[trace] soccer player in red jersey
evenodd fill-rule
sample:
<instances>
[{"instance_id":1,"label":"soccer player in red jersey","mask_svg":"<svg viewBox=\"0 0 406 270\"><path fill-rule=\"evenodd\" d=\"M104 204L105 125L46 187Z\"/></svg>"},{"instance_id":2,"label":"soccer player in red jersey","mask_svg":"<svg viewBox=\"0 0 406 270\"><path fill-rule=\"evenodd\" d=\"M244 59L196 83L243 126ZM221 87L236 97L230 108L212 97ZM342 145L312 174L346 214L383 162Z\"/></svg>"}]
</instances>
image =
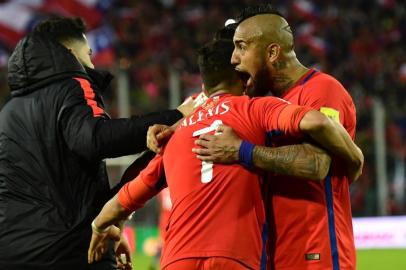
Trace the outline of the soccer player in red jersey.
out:
<instances>
[{"instance_id":1,"label":"soccer player in red jersey","mask_svg":"<svg viewBox=\"0 0 406 270\"><path fill-rule=\"evenodd\" d=\"M307 181L298 181L293 177L281 176L293 168L288 166L265 182L268 200L266 204L269 227L269 262L268 269L285 270L310 269L315 270L333 269L350 270L356 267L349 188L350 183L361 174L362 162L349 170L345 162L330 151L333 158L329 174L323 182ZM355 106L350 96L343 86L334 78L322 72L304 67L296 57L291 28L281 15L266 5L246 9L242 14L234 36L235 49L231 60L238 71L244 73L254 87L256 95L264 95L269 89L275 95L295 104L312 107L343 125L354 140L356 120ZM228 127L219 127L224 133L220 136L203 135L197 143L208 148L195 151L202 160L229 163L238 159L238 149L241 142ZM254 167L271 170L274 164L271 148L256 146L252 156ZM307 140L302 136L290 136L276 129L269 132L269 138L273 146L302 143Z\"/></svg>"},{"instance_id":2,"label":"soccer player in red jersey","mask_svg":"<svg viewBox=\"0 0 406 270\"><path fill-rule=\"evenodd\" d=\"M359 159L360 153L345 130L317 111L304 107L291 104L283 100L272 97L250 99L246 96L234 96L243 94L243 84L229 61L233 48L232 42L219 40L202 48L199 53L199 65L205 86L210 98L189 117L185 118L162 151L161 155L157 155L139 175L136 179L126 184L114 198L108 202L92 224L93 234L89 252L89 263L99 259L106 245L105 238L116 227L110 226L123 219L133 211L143 206L146 201L157 194L164 186L169 186L171 199L173 205L171 215L169 219L161 261L161 268L165 270L200 269L220 270L259 269L264 249L264 240L261 236L265 226L265 214L261 194L261 172L250 169L249 157L255 144L264 145L266 138L266 133L277 129L294 136L305 133L324 146L347 160ZM223 123L231 126L246 140L242 145L242 160L247 160L245 166L237 165L219 165L198 160L192 150L195 141L201 134L215 133L217 126Z\"/></svg>"}]
</instances>

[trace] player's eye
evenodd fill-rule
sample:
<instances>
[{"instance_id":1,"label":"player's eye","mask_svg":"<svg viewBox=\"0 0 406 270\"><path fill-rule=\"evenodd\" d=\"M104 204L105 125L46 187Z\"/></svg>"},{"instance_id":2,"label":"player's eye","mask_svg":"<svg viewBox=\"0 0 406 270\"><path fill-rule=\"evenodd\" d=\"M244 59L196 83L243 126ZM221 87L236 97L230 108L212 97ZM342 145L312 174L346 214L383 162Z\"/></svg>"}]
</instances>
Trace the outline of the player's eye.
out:
<instances>
[{"instance_id":1,"label":"player's eye","mask_svg":"<svg viewBox=\"0 0 406 270\"><path fill-rule=\"evenodd\" d=\"M92 49L89 49L88 55L91 56L93 53Z\"/></svg>"},{"instance_id":2,"label":"player's eye","mask_svg":"<svg viewBox=\"0 0 406 270\"><path fill-rule=\"evenodd\" d=\"M242 43L239 43L238 45L238 49L244 51L246 49L246 45Z\"/></svg>"}]
</instances>

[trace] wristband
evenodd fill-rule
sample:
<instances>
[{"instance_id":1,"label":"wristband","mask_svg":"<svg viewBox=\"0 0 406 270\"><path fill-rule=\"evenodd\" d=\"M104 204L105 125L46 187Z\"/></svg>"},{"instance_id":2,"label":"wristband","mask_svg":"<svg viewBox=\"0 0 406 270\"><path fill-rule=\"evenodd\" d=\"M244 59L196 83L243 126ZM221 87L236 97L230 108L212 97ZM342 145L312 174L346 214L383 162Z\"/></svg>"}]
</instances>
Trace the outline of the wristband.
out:
<instances>
[{"instance_id":1,"label":"wristband","mask_svg":"<svg viewBox=\"0 0 406 270\"><path fill-rule=\"evenodd\" d=\"M255 146L255 145L245 140L243 140L240 147L239 152L239 162L244 166L248 168L252 168L253 166L253 150Z\"/></svg>"},{"instance_id":2,"label":"wristband","mask_svg":"<svg viewBox=\"0 0 406 270\"><path fill-rule=\"evenodd\" d=\"M95 220L93 220L91 224L92 230L94 233L98 234L102 234L107 232L110 228L110 226L106 227L105 229L101 229L95 224Z\"/></svg>"}]
</instances>

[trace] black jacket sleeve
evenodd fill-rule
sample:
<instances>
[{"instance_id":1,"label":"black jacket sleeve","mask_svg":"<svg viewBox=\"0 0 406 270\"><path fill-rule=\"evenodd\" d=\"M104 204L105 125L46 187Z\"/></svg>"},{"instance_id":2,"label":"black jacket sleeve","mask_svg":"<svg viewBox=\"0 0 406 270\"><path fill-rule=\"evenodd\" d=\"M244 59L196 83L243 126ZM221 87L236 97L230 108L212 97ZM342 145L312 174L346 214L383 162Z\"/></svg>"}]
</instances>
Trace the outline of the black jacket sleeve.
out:
<instances>
[{"instance_id":1,"label":"black jacket sleeve","mask_svg":"<svg viewBox=\"0 0 406 270\"><path fill-rule=\"evenodd\" d=\"M156 154L149 150L145 150L147 151L142 152L125 171L121 178L120 182L110 190L111 195L110 196L112 197L120 190L122 186L136 178L139 174L148 164L155 156Z\"/></svg>"},{"instance_id":2,"label":"black jacket sleeve","mask_svg":"<svg viewBox=\"0 0 406 270\"><path fill-rule=\"evenodd\" d=\"M75 84L75 86L67 92L58 116L59 126L63 135L64 140L70 150L76 154L91 162L98 161L105 158L112 158L137 153L146 149L146 136L149 126L157 123L161 124L172 125L184 116L177 110L168 110L141 116L134 116L127 119L110 119L99 103L86 92L82 88L79 84Z\"/></svg>"}]
</instances>

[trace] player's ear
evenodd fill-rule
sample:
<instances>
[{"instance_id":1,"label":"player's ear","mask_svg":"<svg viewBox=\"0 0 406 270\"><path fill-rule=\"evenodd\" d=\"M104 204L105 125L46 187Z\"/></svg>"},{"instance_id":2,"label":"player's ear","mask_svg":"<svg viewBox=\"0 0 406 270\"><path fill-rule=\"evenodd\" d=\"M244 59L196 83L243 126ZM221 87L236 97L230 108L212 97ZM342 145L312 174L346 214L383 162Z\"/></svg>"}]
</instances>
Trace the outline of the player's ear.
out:
<instances>
[{"instance_id":1,"label":"player's ear","mask_svg":"<svg viewBox=\"0 0 406 270\"><path fill-rule=\"evenodd\" d=\"M266 49L267 57L268 61L272 64L276 62L279 57L281 49L280 45L276 43L272 43L268 45Z\"/></svg>"}]
</instances>

